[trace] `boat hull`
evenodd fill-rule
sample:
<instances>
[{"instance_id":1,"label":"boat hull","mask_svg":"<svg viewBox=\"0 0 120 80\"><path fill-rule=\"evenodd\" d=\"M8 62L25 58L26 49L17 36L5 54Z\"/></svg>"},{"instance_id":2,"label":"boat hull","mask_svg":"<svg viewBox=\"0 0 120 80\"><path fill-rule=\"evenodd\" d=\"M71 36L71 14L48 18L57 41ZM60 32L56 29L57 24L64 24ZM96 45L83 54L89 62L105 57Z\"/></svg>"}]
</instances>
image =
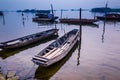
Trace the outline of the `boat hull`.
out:
<instances>
[{"instance_id":1,"label":"boat hull","mask_svg":"<svg viewBox=\"0 0 120 80\"><path fill-rule=\"evenodd\" d=\"M89 24L95 24L93 23L99 20L91 19L80 19L82 20L78 19L74 19L70 18L72 19L59 19L61 23L76 24L80 24L80 21L82 25Z\"/></svg>"},{"instance_id":2,"label":"boat hull","mask_svg":"<svg viewBox=\"0 0 120 80\"><path fill-rule=\"evenodd\" d=\"M67 56L70 51L78 40L76 39L69 47L64 53L64 54L59 55L61 56L57 56L57 58L51 59L51 60L47 62L48 63L42 66L47 67L61 60L66 56Z\"/></svg>"},{"instance_id":3,"label":"boat hull","mask_svg":"<svg viewBox=\"0 0 120 80\"><path fill-rule=\"evenodd\" d=\"M103 17L97 16L97 19L101 20L114 21L120 21L120 17L116 18L117 17Z\"/></svg>"},{"instance_id":4,"label":"boat hull","mask_svg":"<svg viewBox=\"0 0 120 80\"><path fill-rule=\"evenodd\" d=\"M32 61L37 64L44 67L47 67L59 61L65 57L70 51L78 40L78 31L74 36L73 38L73 36L69 38L67 42L66 41L64 45L62 44L63 45L59 47L54 50L55 49L51 50L52 52L46 53L49 55L45 56L42 56L42 54L40 52L37 56L33 57ZM50 55L48 54L50 53Z\"/></svg>"},{"instance_id":5,"label":"boat hull","mask_svg":"<svg viewBox=\"0 0 120 80\"><path fill-rule=\"evenodd\" d=\"M58 30L57 29L55 29L50 34L44 34L39 37L36 37L36 38L32 39L31 38L28 38L28 40L26 39L26 41L25 40L14 44L10 44L10 45L1 45L0 48L2 48L3 50L8 50L8 49L16 49L16 48L20 48L37 42L49 38L49 37L56 36L56 35L59 35L57 33ZM22 39L23 38L15 39L15 40L7 41L7 42L4 42L0 44L7 44L8 43L16 40ZM28 37L33 35L25 36L25 38L29 37ZM36 35L36 34L33 34ZM24 38L24 37L23 37Z\"/></svg>"}]
</instances>

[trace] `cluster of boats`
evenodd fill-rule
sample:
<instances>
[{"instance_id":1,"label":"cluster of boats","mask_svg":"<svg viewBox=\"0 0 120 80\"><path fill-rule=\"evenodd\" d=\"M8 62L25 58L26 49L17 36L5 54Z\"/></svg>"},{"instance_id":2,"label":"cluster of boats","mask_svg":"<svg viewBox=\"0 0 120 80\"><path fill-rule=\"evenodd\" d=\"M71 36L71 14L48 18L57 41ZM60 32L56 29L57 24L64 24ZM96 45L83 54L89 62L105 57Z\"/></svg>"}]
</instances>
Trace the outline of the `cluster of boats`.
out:
<instances>
[{"instance_id":1,"label":"cluster of boats","mask_svg":"<svg viewBox=\"0 0 120 80\"><path fill-rule=\"evenodd\" d=\"M37 12L35 15L35 17L31 19L35 22L56 22L56 21L58 18L58 16L54 16L54 14L47 13ZM78 18L79 19L75 18L60 18L59 21L61 23L74 24L79 24L80 22L84 25L85 24L92 24L97 21L99 20L95 19L81 19L81 20Z\"/></svg>"},{"instance_id":2,"label":"cluster of boats","mask_svg":"<svg viewBox=\"0 0 120 80\"><path fill-rule=\"evenodd\" d=\"M109 20L107 21L111 20L112 21L113 20L120 21L120 14L116 13L108 13L102 16L95 16L95 18L93 19L84 19L84 18L80 20L79 18L60 18L59 21L61 23L73 24L77 25L75 24L80 24L80 21L82 25L85 25L96 24L94 23L100 20ZM34 16L33 21L38 22L53 22L53 23L58 21L57 18L58 20L58 16L54 16L54 14L46 13L42 13L38 12L35 14L35 18Z\"/></svg>"},{"instance_id":3,"label":"cluster of boats","mask_svg":"<svg viewBox=\"0 0 120 80\"><path fill-rule=\"evenodd\" d=\"M68 53L73 47L77 41L78 39L79 30L78 29L74 29L65 34L61 37L56 40L44 49L39 53L33 57L32 61L35 63L45 67L47 67L57 62L66 56ZM0 48L4 50L9 50L23 47L37 42L51 37L51 36L55 36L58 35L58 29L52 29L44 31L34 34L33 34L26 36L16 39L10 40L5 42L1 42L0 44Z\"/></svg>"}]
</instances>

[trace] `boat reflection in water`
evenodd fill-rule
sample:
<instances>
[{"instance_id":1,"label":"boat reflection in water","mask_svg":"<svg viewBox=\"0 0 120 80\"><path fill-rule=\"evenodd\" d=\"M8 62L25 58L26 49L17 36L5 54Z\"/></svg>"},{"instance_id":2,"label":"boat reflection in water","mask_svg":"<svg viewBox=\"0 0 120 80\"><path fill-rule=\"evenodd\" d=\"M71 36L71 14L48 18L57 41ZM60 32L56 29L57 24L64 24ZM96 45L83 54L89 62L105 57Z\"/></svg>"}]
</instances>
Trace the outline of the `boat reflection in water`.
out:
<instances>
[{"instance_id":1,"label":"boat reflection in water","mask_svg":"<svg viewBox=\"0 0 120 80\"><path fill-rule=\"evenodd\" d=\"M61 60L54 64L48 67L45 67L39 66L35 73L35 79L36 79L40 80L38 79L43 80L49 80L61 67L68 61L72 54L77 48L78 46L78 41L71 50L67 55L68 56L66 56Z\"/></svg>"},{"instance_id":2,"label":"boat reflection in water","mask_svg":"<svg viewBox=\"0 0 120 80\"><path fill-rule=\"evenodd\" d=\"M33 23L37 23L39 27L40 26L46 25L49 26L53 26L55 24L53 23L58 23L57 20L56 22L35 22Z\"/></svg>"},{"instance_id":3,"label":"boat reflection in water","mask_svg":"<svg viewBox=\"0 0 120 80\"><path fill-rule=\"evenodd\" d=\"M2 22L3 25L5 25L5 14L3 12L2 15L0 15L0 18L2 21L0 21L0 22ZM0 13L1 14L1 13Z\"/></svg>"},{"instance_id":4,"label":"boat reflection in water","mask_svg":"<svg viewBox=\"0 0 120 80\"><path fill-rule=\"evenodd\" d=\"M45 43L52 40L56 39L58 36L58 35L54 36L48 38L41 41L39 41L36 43L32 44L28 46L23 47L15 49L16 50L12 49L0 51L0 57L2 57L4 59L15 54L27 49L34 47L43 43Z\"/></svg>"}]
</instances>

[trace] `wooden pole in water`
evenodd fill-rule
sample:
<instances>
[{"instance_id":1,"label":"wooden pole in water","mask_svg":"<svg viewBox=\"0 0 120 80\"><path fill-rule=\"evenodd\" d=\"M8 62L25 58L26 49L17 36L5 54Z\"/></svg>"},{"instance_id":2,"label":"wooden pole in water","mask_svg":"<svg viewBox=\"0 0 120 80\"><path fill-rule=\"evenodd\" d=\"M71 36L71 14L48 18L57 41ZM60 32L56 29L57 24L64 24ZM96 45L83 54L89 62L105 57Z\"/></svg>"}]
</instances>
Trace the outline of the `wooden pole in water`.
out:
<instances>
[{"instance_id":1,"label":"wooden pole in water","mask_svg":"<svg viewBox=\"0 0 120 80\"><path fill-rule=\"evenodd\" d=\"M79 33L79 40L81 43L81 39L82 31L82 26L81 15L82 12L81 11L82 11L80 7L80 13L79 12L80 22Z\"/></svg>"},{"instance_id":2,"label":"wooden pole in water","mask_svg":"<svg viewBox=\"0 0 120 80\"><path fill-rule=\"evenodd\" d=\"M51 8L53 16L54 18L54 13L52 4L51 3Z\"/></svg>"},{"instance_id":3,"label":"wooden pole in water","mask_svg":"<svg viewBox=\"0 0 120 80\"><path fill-rule=\"evenodd\" d=\"M78 53L77 62L77 66L79 66L80 62L79 58L80 60L80 53L81 45L81 41L82 31L82 27L81 14L81 7L80 10L79 16L80 20L79 25L80 23L79 32L79 39L78 44L79 42L78 49Z\"/></svg>"},{"instance_id":4,"label":"wooden pole in water","mask_svg":"<svg viewBox=\"0 0 120 80\"><path fill-rule=\"evenodd\" d=\"M62 18L62 8L61 10L61 20Z\"/></svg>"}]
</instances>

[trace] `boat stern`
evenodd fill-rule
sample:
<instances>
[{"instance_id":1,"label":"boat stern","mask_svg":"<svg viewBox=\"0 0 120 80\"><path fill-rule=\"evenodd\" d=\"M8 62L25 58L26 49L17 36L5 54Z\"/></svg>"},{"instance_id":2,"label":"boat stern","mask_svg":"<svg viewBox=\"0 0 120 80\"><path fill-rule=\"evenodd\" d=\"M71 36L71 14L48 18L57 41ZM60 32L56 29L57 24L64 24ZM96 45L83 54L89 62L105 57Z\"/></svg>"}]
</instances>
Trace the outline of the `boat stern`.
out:
<instances>
[{"instance_id":1,"label":"boat stern","mask_svg":"<svg viewBox=\"0 0 120 80\"><path fill-rule=\"evenodd\" d=\"M46 67L48 66L47 62L50 60L41 56L37 57L39 56L34 56L36 57L33 57L32 61L36 64L41 66Z\"/></svg>"}]
</instances>

